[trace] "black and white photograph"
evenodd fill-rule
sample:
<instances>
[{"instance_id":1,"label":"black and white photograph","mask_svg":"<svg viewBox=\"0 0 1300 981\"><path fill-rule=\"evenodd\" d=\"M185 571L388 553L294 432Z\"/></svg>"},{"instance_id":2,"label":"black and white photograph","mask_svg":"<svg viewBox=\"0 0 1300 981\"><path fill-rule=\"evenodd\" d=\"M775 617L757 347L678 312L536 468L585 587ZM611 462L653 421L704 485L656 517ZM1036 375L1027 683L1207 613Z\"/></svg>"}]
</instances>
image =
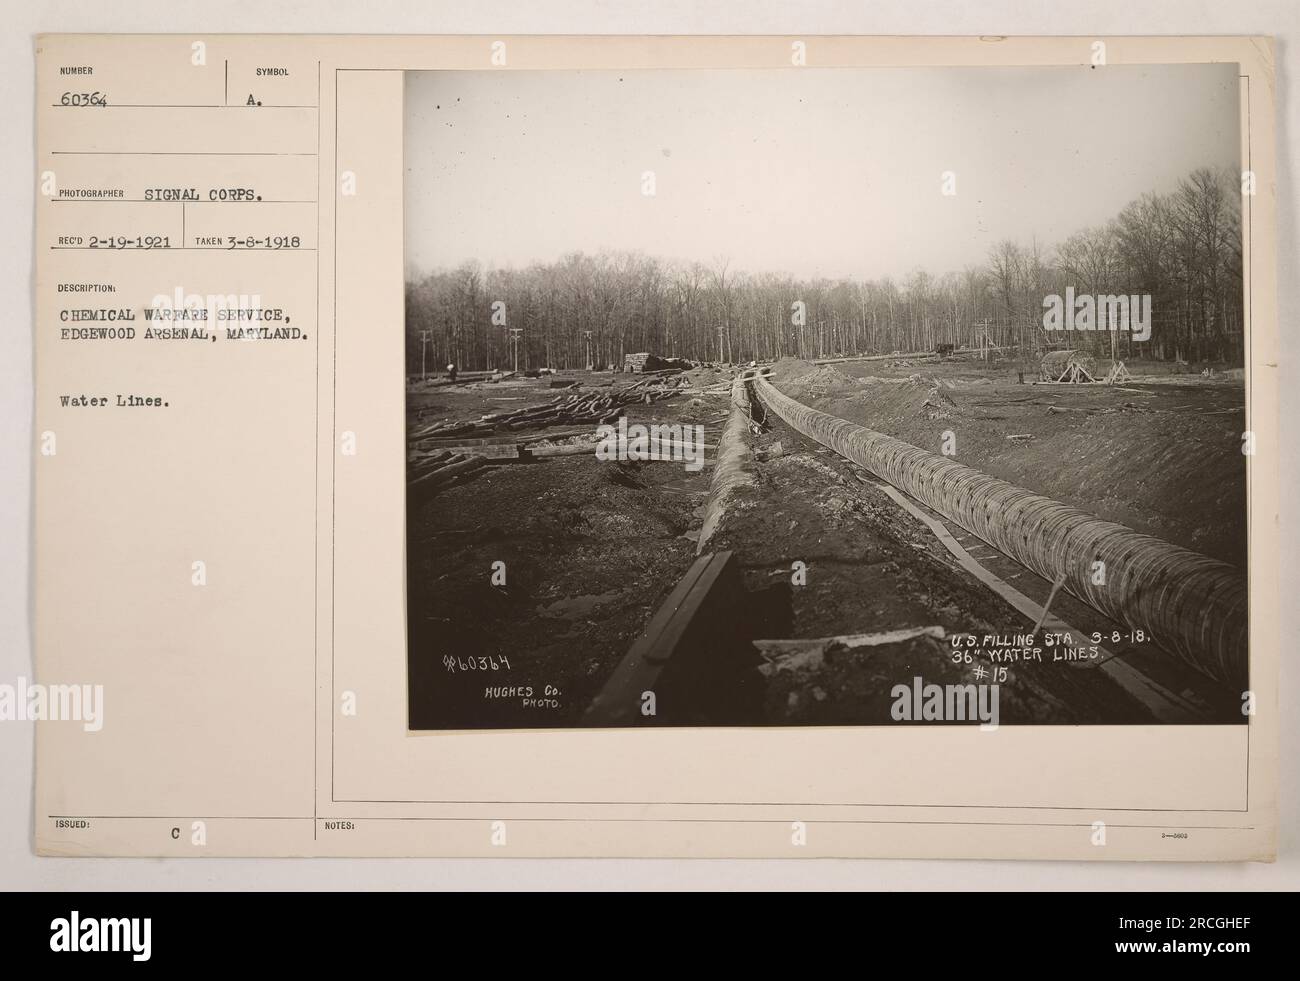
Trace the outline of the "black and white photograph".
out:
<instances>
[{"instance_id":1,"label":"black and white photograph","mask_svg":"<svg viewBox=\"0 0 1300 981\"><path fill-rule=\"evenodd\" d=\"M1246 589L1249 311L1244 308L1243 229L1252 176L1242 159L1239 81L1235 64L1096 66L408 73L405 88L407 604L410 730L705 726L1244 724L1248 717Z\"/></svg>"},{"instance_id":2,"label":"black and white photograph","mask_svg":"<svg viewBox=\"0 0 1300 981\"><path fill-rule=\"evenodd\" d=\"M167 966L211 960L213 922L233 964L278 945L297 966L349 960L341 945L281 942L324 907L400 941L420 934L407 892L879 892L864 938L924 946L953 893L1054 904L1049 924L1016 934L1016 953L1112 962L1131 954L1250 955L1280 946L1268 895L1297 887L1296 684L1288 609L1300 566L1293 516L1297 216L1299 5L1282 0L963 4L950 0L657 3L652 0L278 5L239 0L65 1L13 10L8 35L8 290L6 538L0 764L13 786L0 807L0 890L30 893L8 922L13 957ZM979 916L965 931L988 947L1002 924Z\"/></svg>"}]
</instances>

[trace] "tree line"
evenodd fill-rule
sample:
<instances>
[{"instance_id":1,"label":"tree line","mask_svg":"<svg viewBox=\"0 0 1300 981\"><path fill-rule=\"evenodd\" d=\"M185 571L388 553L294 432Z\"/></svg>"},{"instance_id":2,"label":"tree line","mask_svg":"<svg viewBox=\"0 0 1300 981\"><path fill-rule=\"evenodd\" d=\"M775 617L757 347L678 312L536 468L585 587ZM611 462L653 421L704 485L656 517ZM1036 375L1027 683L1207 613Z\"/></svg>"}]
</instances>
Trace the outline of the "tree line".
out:
<instances>
[{"instance_id":1,"label":"tree line","mask_svg":"<svg viewBox=\"0 0 1300 981\"><path fill-rule=\"evenodd\" d=\"M406 286L407 375L441 371L449 361L462 369L609 366L638 351L702 361L746 362L792 355L806 358L932 350L939 344L978 348L991 345L1028 363L1049 349L1070 346L1099 356L1241 363L1244 351L1240 175L1203 168L1190 173L1170 194L1144 194L1106 223L1078 231L1053 247L1007 240L995 244L982 264L939 275L918 268L902 279L801 279L784 274L740 272L724 257L709 263L667 261L635 252L570 253L553 262L520 268L484 268L474 261L409 277ZM1062 333L1043 330L1044 298L1064 294L1068 285L1081 294L1151 294L1154 325L1149 340L1139 343L1127 332Z\"/></svg>"}]
</instances>

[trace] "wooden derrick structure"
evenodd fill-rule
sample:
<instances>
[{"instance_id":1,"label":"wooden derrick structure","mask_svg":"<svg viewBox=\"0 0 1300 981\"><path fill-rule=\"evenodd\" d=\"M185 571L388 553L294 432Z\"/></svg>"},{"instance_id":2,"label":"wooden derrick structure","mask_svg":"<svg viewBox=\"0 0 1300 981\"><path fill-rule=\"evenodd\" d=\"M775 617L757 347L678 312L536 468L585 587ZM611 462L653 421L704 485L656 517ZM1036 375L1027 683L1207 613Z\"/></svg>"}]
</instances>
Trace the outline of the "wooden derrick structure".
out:
<instances>
[{"instance_id":1,"label":"wooden derrick structure","mask_svg":"<svg viewBox=\"0 0 1300 981\"><path fill-rule=\"evenodd\" d=\"M1040 369L1040 381L1052 383L1073 384L1093 383L1097 381L1097 367L1095 357L1072 350L1058 350L1049 352L1043 356Z\"/></svg>"}]
</instances>

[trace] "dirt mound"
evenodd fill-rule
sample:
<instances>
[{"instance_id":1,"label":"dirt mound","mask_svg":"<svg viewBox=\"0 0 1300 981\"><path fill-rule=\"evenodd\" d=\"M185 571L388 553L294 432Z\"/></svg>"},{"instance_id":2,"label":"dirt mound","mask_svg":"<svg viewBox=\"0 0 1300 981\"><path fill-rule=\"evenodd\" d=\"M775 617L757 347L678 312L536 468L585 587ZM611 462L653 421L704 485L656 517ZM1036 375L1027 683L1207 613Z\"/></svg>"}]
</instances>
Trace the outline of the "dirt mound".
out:
<instances>
[{"instance_id":1,"label":"dirt mound","mask_svg":"<svg viewBox=\"0 0 1300 981\"><path fill-rule=\"evenodd\" d=\"M1245 562L1245 497L1244 458L1240 452L1243 395L1241 384L1167 384L1121 390L1105 386L1030 386L994 378L987 384L946 385L943 378L918 374L891 384L864 384L854 390L822 391L795 387L812 373L807 371L793 382L776 385L796 400L932 452L941 452L948 432L955 434L958 462L1143 532L1243 567Z\"/></svg>"},{"instance_id":2,"label":"dirt mound","mask_svg":"<svg viewBox=\"0 0 1300 981\"><path fill-rule=\"evenodd\" d=\"M714 366L700 366L684 372L677 377L679 384L693 388L703 388L731 381L735 374L733 370Z\"/></svg>"},{"instance_id":3,"label":"dirt mound","mask_svg":"<svg viewBox=\"0 0 1300 981\"><path fill-rule=\"evenodd\" d=\"M809 362L787 358L780 361L773 367L772 380L777 387L791 397L797 399L803 396L834 396L854 393L861 389L862 383L846 374L834 365L816 365Z\"/></svg>"},{"instance_id":4,"label":"dirt mound","mask_svg":"<svg viewBox=\"0 0 1300 981\"><path fill-rule=\"evenodd\" d=\"M934 377L918 374L900 378L855 377L846 373L840 366L818 365L792 359L783 359L774 370L772 380L778 389L793 399L809 404L815 403L821 410L857 421L865 416L877 420L901 420L919 416L927 419L943 417L959 410L955 402L940 390L944 387Z\"/></svg>"},{"instance_id":5,"label":"dirt mound","mask_svg":"<svg viewBox=\"0 0 1300 981\"><path fill-rule=\"evenodd\" d=\"M921 407L928 419L949 418L957 407L957 403L937 384L929 389Z\"/></svg>"},{"instance_id":6,"label":"dirt mound","mask_svg":"<svg viewBox=\"0 0 1300 981\"><path fill-rule=\"evenodd\" d=\"M790 357L782 357L773 364L772 369L771 380L780 387L784 384L794 381L817 368L812 363L804 360Z\"/></svg>"}]
</instances>

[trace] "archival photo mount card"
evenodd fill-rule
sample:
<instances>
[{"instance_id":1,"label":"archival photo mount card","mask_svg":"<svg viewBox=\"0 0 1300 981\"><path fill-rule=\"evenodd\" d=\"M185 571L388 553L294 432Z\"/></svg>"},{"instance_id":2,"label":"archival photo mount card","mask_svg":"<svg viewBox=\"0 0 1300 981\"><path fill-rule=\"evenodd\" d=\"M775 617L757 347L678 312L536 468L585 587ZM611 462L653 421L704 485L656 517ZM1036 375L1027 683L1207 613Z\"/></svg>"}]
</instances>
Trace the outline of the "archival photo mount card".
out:
<instances>
[{"instance_id":1,"label":"archival photo mount card","mask_svg":"<svg viewBox=\"0 0 1300 981\"><path fill-rule=\"evenodd\" d=\"M1270 860L1275 852L1279 642L1276 237L1272 42L1257 38L480 37L49 36L37 41L36 674L7 708L47 722L38 729L36 847L45 855L967 857L1103 860Z\"/></svg>"}]
</instances>

